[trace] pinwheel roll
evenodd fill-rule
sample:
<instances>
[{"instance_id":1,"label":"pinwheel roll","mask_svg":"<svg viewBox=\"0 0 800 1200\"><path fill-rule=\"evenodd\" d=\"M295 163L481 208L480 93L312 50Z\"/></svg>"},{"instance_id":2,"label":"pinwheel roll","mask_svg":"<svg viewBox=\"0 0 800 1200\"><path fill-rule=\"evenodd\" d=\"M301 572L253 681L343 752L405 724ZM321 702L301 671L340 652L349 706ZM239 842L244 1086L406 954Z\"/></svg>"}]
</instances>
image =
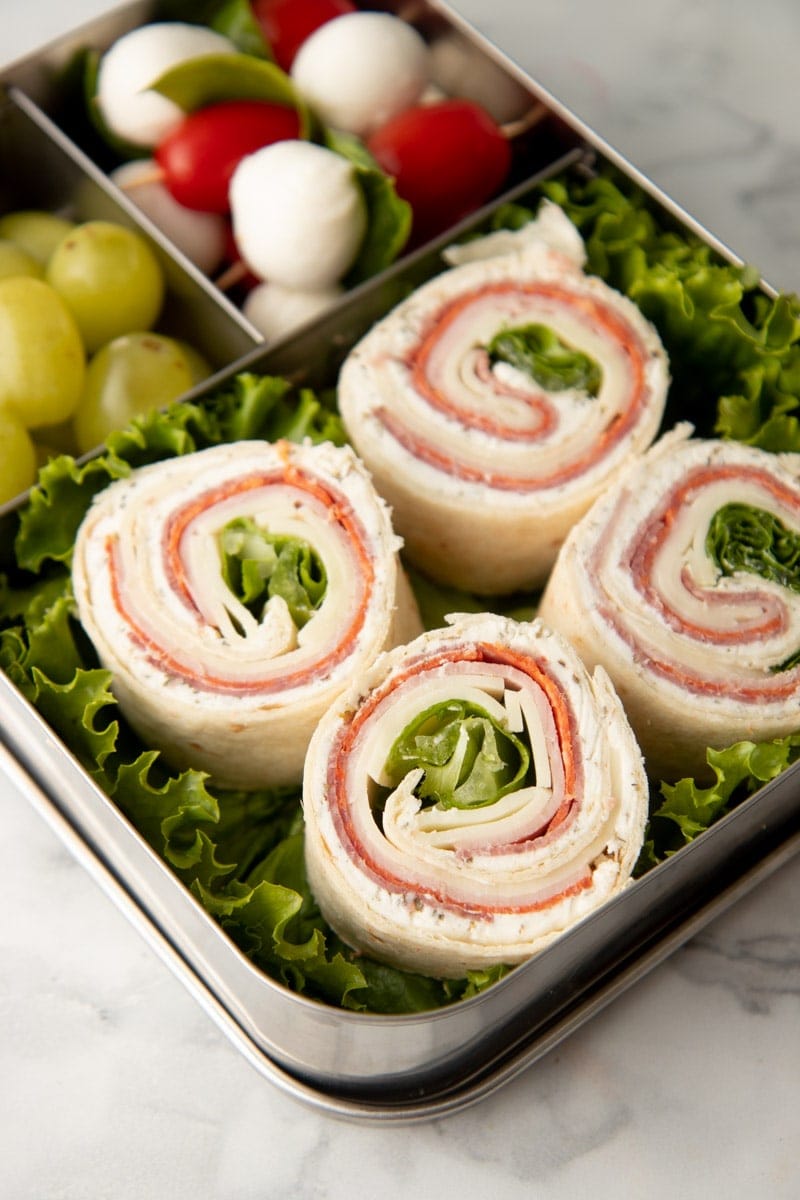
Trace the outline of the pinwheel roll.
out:
<instances>
[{"instance_id":1,"label":"pinwheel roll","mask_svg":"<svg viewBox=\"0 0 800 1200\"><path fill-rule=\"evenodd\" d=\"M328 922L350 946L401 967L439 977L460 977L466 970L524 961L627 884L640 850L648 793L641 756L616 695L602 670L590 677L565 641L542 625L482 614L455 618L452 627L429 633L383 656L327 713L309 745L304 783L306 865L312 890Z\"/></svg>"},{"instance_id":2,"label":"pinwheel roll","mask_svg":"<svg viewBox=\"0 0 800 1200\"><path fill-rule=\"evenodd\" d=\"M568 537L542 600L540 615L567 636L588 665L602 664L612 679L645 754L648 770L656 779L708 773L705 751L744 739L765 740L800 728L800 478L796 460L730 442L688 439L689 428L682 427L660 441L618 488L602 497Z\"/></svg>"},{"instance_id":3,"label":"pinwheel roll","mask_svg":"<svg viewBox=\"0 0 800 1200\"><path fill-rule=\"evenodd\" d=\"M499 594L541 586L569 529L626 464L649 446L659 429L668 385L668 362L657 333L632 303L598 279L586 276L571 255L533 240L513 250L453 267L419 289L372 329L348 356L339 378L339 405L352 442L372 473L378 491L388 500L408 558L434 580L483 594Z\"/></svg>"},{"instance_id":4,"label":"pinwheel roll","mask_svg":"<svg viewBox=\"0 0 800 1200\"><path fill-rule=\"evenodd\" d=\"M113 673L113 689L130 724L173 765L203 769L221 786L248 788L300 782L307 743L320 716L351 679L383 650L420 632L417 608L396 557L399 546L385 505L375 493L365 469L349 448L252 441L227 444L141 468L98 495L80 528L74 556L73 583L80 619L103 665Z\"/></svg>"}]
</instances>

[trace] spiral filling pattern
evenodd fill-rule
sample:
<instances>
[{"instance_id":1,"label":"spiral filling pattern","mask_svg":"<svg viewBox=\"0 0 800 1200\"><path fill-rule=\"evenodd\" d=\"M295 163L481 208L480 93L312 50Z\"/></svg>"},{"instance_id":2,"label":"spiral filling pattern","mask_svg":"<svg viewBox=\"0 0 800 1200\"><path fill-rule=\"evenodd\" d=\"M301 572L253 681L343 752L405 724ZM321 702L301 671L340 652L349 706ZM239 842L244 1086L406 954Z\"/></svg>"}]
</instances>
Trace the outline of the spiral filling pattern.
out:
<instances>
[{"instance_id":1,"label":"spiral filling pattern","mask_svg":"<svg viewBox=\"0 0 800 1200\"><path fill-rule=\"evenodd\" d=\"M627 882L641 844L647 791L639 753L617 699L602 673L591 679L563 641L539 624L523 624L490 615L456 618L451 628L423 635L409 646L389 653L326 715L309 748L304 789L307 867L313 891L330 923L352 945L409 968L444 975L491 963L522 961Z\"/></svg>"},{"instance_id":2,"label":"spiral filling pattern","mask_svg":"<svg viewBox=\"0 0 800 1200\"><path fill-rule=\"evenodd\" d=\"M114 689L131 724L174 761L208 769L216 779L240 786L261 786L271 782L300 782L304 750L314 722L351 675L399 637L420 630L415 607L397 561L399 542L392 531L388 513L351 450L242 441L144 467L106 489L91 507L78 536L73 566L73 580L80 618L103 664L114 672Z\"/></svg>"},{"instance_id":3,"label":"spiral filling pattern","mask_svg":"<svg viewBox=\"0 0 800 1200\"><path fill-rule=\"evenodd\" d=\"M430 281L379 322L351 352L339 377L339 404L351 439L393 509L395 526L404 538L408 557L435 579L488 594L541 584L568 529L630 460L648 448L660 425L669 378L667 359L656 332L631 302L597 279L585 275L570 257L534 242L517 252L456 266Z\"/></svg>"},{"instance_id":4,"label":"spiral filling pattern","mask_svg":"<svg viewBox=\"0 0 800 1200\"><path fill-rule=\"evenodd\" d=\"M544 617L571 639L587 662L603 664L620 692L653 772L703 771L705 745L723 746L745 737L760 740L790 732L796 726L800 693L800 485L793 463L741 444L690 439L685 427L663 438L616 492L601 499L566 540L539 609Z\"/></svg>"}]
</instances>

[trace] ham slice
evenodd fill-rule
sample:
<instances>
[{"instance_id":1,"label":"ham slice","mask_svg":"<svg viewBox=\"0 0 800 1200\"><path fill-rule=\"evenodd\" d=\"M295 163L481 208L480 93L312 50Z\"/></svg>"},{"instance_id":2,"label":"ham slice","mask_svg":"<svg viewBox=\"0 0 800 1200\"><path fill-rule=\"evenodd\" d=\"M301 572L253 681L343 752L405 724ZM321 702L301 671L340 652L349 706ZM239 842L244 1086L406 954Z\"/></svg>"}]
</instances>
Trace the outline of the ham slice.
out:
<instances>
[{"instance_id":1,"label":"ham slice","mask_svg":"<svg viewBox=\"0 0 800 1200\"><path fill-rule=\"evenodd\" d=\"M377 488L390 504L409 559L437 582L489 595L542 586L567 531L626 466L652 443L661 422L669 378L667 358L656 331L630 301L598 279L584 275L576 256L529 238L500 244L504 252L461 263L425 284L376 325L350 353L339 376L339 405L351 440L371 471ZM523 369L489 357L487 347L498 332L543 325L570 348L588 355L601 369L601 382L596 396L578 387L548 390Z\"/></svg>"},{"instance_id":2,"label":"ham slice","mask_svg":"<svg viewBox=\"0 0 800 1200\"><path fill-rule=\"evenodd\" d=\"M348 945L406 969L440 977L457 977L467 970L526 960L628 883L640 850L647 810L647 787L641 756L616 695L601 669L590 677L565 641L538 622L520 623L490 613L453 618L450 628L425 633L410 644L386 653L335 702L311 739L304 778L305 850L309 883L325 917ZM393 746L419 715L450 701L477 705L502 729L515 733L531 755L526 777L500 797L463 807L423 794L424 767L412 765L400 779L387 772Z\"/></svg>"},{"instance_id":3,"label":"ham slice","mask_svg":"<svg viewBox=\"0 0 800 1200\"><path fill-rule=\"evenodd\" d=\"M375 492L363 466L348 448L251 441L224 445L141 468L98 495L79 530L73 562L73 583L80 619L102 663L113 675L112 686L126 718L147 744L159 749L173 766L204 769L219 786L246 788L300 783L307 744L318 719L341 690L384 649L415 635L421 628L415 603L398 560L399 540L393 533L387 508ZM310 546L324 566L326 585L320 604L299 629L283 595L272 595L256 613L231 590L223 574L220 533L239 517L274 536L293 537Z\"/></svg>"},{"instance_id":4,"label":"ham slice","mask_svg":"<svg viewBox=\"0 0 800 1200\"><path fill-rule=\"evenodd\" d=\"M727 505L738 504L773 515L795 538L800 532L800 484L795 460L736 443L690 438L691 429L684 425L664 437L616 488L600 499L569 536L559 556L541 604L540 615L567 636L587 664L603 666L612 679L644 751L648 770L656 778L707 777L706 747L721 748L743 739L763 740L788 734L800 725L800 665L788 666L800 651L800 592L745 569L726 573L707 551L706 539L713 517Z\"/></svg>"}]
</instances>

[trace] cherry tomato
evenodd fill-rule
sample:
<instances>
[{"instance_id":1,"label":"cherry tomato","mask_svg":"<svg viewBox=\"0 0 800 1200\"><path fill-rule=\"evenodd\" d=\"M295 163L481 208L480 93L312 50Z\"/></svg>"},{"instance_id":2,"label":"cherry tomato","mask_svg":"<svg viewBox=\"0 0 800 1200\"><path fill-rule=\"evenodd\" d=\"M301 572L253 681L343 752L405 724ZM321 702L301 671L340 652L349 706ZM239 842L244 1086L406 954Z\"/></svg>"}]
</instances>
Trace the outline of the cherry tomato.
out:
<instances>
[{"instance_id":1,"label":"cherry tomato","mask_svg":"<svg viewBox=\"0 0 800 1200\"><path fill-rule=\"evenodd\" d=\"M155 152L155 158L164 173L164 183L176 201L188 208L207 212L226 213L228 209L228 186L234 170L242 158L263 146L282 140L298 138L299 120L296 110L282 105L250 100L233 100L210 105L187 115L178 127L162 141Z\"/></svg>"},{"instance_id":2,"label":"cherry tomato","mask_svg":"<svg viewBox=\"0 0 800 1200\"><path fill-rule=\"evenodd\" d=\"M288 71L301 44L320 26L338 16L356 11L356 6L348 0L253 0L252 10L264 38L270 47L276 62L284 71Z\"/></svg>"},{"instance_id":3,"label":"cherry tomato","mask_svg":"<svg viewBox=\"0 0 800 1200\"><path fill-rule=\"evenodd\" d=\"M383 170L394 178L397 193L411 205L413 213L413 240L417 244L434 236L476 209L498 191L507 177L512 162L509 142L492 119L479 105L467 100L454 99L409 108L387 122L368 139L368 148Z\"/></svg>"}]
</instances>

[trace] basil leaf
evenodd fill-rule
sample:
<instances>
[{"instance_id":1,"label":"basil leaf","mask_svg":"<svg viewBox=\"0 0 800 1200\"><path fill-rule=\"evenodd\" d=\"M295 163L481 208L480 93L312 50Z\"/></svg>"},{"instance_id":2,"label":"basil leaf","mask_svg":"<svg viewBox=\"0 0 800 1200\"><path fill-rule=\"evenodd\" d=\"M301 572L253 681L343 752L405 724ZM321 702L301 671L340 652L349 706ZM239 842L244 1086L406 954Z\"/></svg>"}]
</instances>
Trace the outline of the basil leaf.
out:
<instances>
[{"instance_id":1,"label":"basil leaf","mask_svg":"<svg viewBox=\"0 0 800 1200\"><path fill-rule=\"evenodd\" d=\"M249 0L226 0L209 22L211 28L229 38L244 54L266 59L272 59L271 50L267 45L255 16Z\"/></svg>"},{"instance_id":2,"label":"basil leaf","mask_svg":"<svg viewBox=\"0 0 800 1200\"><path fill-rule=\"evenodd\" d=\"M416 716L406 727L392 746L384 769L396 787L410 771L421 768L425 774L416 789L416 794L431 807L468 809L487 806L524 785L530 766L530 751L519 738L501 727L484 709L473 703L455 699L432 706Z\"/></svg>"},{"instance_id":3,"label":"basil leaf","mask_svg":"<svg viewBox=\"0 0 800 1200\"><path fill-rule=\"evenodd\" d=\"M287 75L273 62L247 54L228 54L218 53L205 55L179 63L166 71L151 84L151 89L171 100L186 112L192 112L210 105L230 100L253 100L276 104L296 109L300 120L300 137L308 137L311 127L311 118L307 105Z\"/></svg>"},{"instance_id":4,"label":"basil leaf","mask_svg":"<svg viewBox=\"0 0 800 1200\"><path fill-rule=\"evenodd\" d=\"M357 184L361 190L367 214L367 230L357 257L344 282L346 287L353 287L383 270L393 262L404 248L410 234L412 215L410 205L398 196L392 179L382 171L362 142L352 135L326 129L323 136L324 145L353 164Z\"/></svg>"},{"instance_id":5,"label":"basil leaf","mask_svg":"<svg viewBox=\"0 0 800 1200\"><path fill-rule=\"evenodd\" d=\"M584 391L593 397L598 394L602 380L602 372L598 363L589 356L562 341L554 330L542 324L534 323L523 326L501 330L488 344L487 349L491 363L504 362L525 373L546 390L556 392L568 389L576 389Z\"/></svg>"},{"instance_id":6,"label":"basil leaf","mask_svg":"<svg viewBox=\"0 0 800 1200\"><path fill-rule=\"evenodd\" d=\"M255 617L259 618L268 599L278 595L285 600L297 630L306 624L323 600L328 585L324 564L308 542L295 537L273 534L257 525L253 518L237 518L226 525L219 535L223 577L228 587Z\"/></svg>"}]
</instances>

